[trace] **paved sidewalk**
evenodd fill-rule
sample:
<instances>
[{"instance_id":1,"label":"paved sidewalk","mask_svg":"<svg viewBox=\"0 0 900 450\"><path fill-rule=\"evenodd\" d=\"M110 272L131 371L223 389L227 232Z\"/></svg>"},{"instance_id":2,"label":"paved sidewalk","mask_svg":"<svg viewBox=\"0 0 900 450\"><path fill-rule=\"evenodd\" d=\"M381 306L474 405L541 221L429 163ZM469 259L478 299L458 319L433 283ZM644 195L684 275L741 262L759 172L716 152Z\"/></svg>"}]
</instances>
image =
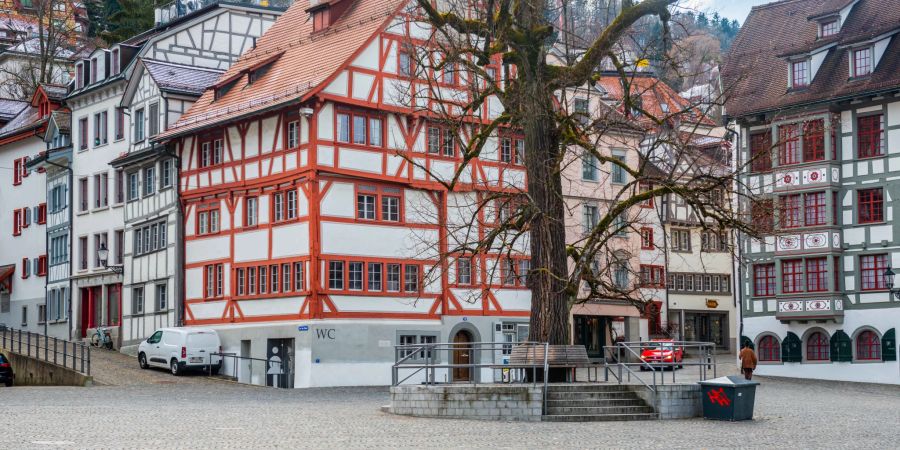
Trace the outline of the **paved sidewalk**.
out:
<instances>
[{"instance_id":1,"label":"paved sidewalk","mask_svg":"<svg viewBox=\"0 0 900 450\"><path fill-rule=\"evenodd\" d=\"M210 383L220 383L220 380L207 377L205 373L195 372L188 372L180 376L174 376L166 370L158 368L140 369L136 357L129 356L115 351L93 348L91 354L91 374L96 385L121 386L129 386L155 384L187 384Z\"/></svg>"},{"instance_id":2,"label":"paved sidewalk","mask_svg":"<svg viewBox=\"0 0 900 450\"><path fill-rule=\"evenodd\" d=\"M636 448L640 449L707 448L818 449L822 448L897 449L897 431L900 426L900 386L767 379L761 377L754 421L731 423L699 419L662 421L579 423L518 423L410 418L380 412L379 407L389 402L387 387L279 390L220 382L199 383L181 382L175 385L150 384L83 388L61 387L28 387L0 388L0 400L5 412L0 417L0 448L18 449L37 448L255 448L419 448Z\"/></svg>"}]
</instances>

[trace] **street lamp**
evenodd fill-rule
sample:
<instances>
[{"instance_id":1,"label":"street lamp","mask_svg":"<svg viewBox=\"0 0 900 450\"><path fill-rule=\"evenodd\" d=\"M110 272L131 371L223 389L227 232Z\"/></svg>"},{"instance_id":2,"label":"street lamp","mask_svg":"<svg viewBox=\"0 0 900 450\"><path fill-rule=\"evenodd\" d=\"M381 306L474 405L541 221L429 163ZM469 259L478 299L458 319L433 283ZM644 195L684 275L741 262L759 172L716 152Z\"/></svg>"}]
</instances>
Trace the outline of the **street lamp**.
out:
<instances>
[{"instance_id":1,"label":"street lamp","mask_svg":"<svg viewBox=\"0 0 900 450\"><path fill-rule=\"evenodd\" d=\"M889 266L884 272L885 284L888 289L890 293L889 295L894 297L900 300L900 288L894 290L894 280L895 274Z\"/></svg>"},{"instance_id":2,"label":"street lamp","mask_svg":"<svg viewBox=\"0 0 900 450\"><path fill-rule=\"evenodd\" d=\"M101 245L97 252L98 259L103 267L117 274L123 273L123 267L114 265L115 266L109 266L108 263L109 251L104 244Z\"/></svg>"}]
</instances>

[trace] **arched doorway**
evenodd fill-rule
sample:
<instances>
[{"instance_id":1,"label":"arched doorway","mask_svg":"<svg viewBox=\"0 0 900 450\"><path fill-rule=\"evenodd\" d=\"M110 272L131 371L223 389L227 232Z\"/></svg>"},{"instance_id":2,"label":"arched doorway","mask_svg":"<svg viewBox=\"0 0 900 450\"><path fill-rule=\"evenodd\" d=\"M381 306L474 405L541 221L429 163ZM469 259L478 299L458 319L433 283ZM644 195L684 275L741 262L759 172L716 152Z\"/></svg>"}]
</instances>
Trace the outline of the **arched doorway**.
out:
<instances>
[{"instance_id":1,"label":"arched doorway","mask_svg":"<svg viewBox=\"0 0 900 450\"><path fill-rule=\"evenodd\" d=\"M474 358L472 346L470 345L473 341L472 334L466 330L460 330L453 337L454 348L452 357L454 365L461 364L472 364ZM472 370L468 367L456 367L452 369L452 382L467 382L472 381Z\"/></svg>"}]
</instances>

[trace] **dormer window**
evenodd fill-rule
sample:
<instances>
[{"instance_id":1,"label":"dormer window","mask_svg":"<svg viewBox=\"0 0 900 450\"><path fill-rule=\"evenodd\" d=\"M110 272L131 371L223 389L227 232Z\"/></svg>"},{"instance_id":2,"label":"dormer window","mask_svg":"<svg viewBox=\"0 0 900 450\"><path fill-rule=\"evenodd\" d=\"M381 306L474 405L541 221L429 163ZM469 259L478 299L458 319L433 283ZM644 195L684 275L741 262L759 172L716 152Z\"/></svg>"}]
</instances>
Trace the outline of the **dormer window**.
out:
<instances>
[{"instance_id":1,"label":"dormer window","mask_svg":"<svg viewBox=\"0 0 900 450\"><path fill-rule=\"evenodd\" d=\"M80 88L79 89L83 87L83 73L82 64L78 64L77 66L76 64L76 88Z\"/></svg>"},{"instance_id":2,"label":"dormer window","mask_svg":"<svg viewBox=\"0 0 900 450\"><path fill-rule=\"evenodd\" d=\"M824 37L828 37L837 34L839 30L840 26L840 21L837 19L828 21L821 23L821 31L820 36L824 38Z\"/></svg>"},{"instance_id":3,"label":"dormer window","mask_svg":"<svg viewBox=\"0 0 900 450\"><path fill-rule=\"evenodd\" d=\"M113 49L111 56L111 68L110 75L115 75L119 73L119 49Z\"/></svg>"},{"instance_id":4,"label":"dormer window","mask_svg":"<svg viewBox=\"0 0 900 450\"><path fill-rule=\"evenodd\" d=\"M313 31L316 32L324 29L330 24L329 17L330 9L326 7L312 12L313 27Z\"/></svg>"},{"instance_id":5,"label":"dormer window","mask_svg":"<svg viewBox=\"0 0 900 450\"><path fill-rule=\"evenodd\" d=\"M97 58L92 58L90 64L90 81L92 84L97 82L97 76L98 62Z\"/></svg>"},{"instance_id":6,"label":"dormer window","mask_svg":"<svg viewBox=\"0 0 900 450\"><path fill-rule=\"evenodd\" d=\"M872 49L869 47L858 49L852 50L852 71L853 77L863 77L872 73L873 69Z\"/></svg>"},{"instance_id":7,"label":"dormer window","mask_svg":"<svg viewBox=\"0 0 900 450\"><path fill-rule=\"evenodd\" d=\"M810 80L809 60L803 60L801 61L796 61L791 63L791 88L801 88L809 86Z\"/></svg>"}]
</instances>

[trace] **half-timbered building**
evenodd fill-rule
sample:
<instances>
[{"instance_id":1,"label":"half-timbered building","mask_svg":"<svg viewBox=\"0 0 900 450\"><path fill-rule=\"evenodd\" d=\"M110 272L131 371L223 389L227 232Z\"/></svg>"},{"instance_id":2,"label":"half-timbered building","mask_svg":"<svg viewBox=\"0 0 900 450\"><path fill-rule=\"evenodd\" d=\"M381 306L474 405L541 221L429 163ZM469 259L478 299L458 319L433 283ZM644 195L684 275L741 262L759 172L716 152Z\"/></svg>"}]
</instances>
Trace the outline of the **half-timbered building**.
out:
<instances>
[{"instance_id":1,"label":"half-timbered building","mask_svg":"<svg viewBox=\"0 0 900 450\"><path fill-rule=\"evenodd\" d=\"M736 144L743 173L741 184L754 199L742 205L765 237L761 239L742 239L741 308L743 319L743 339L755 346L761 363L756 372L767 375L900 384L895 333L900 320L900 299L895 292L893 268L900 266L900 229L894 219L900 169L900 28L900 10L893 0L792 0L754 7L732 46L723 70L724 85L731 91L725 106L738 134Z\"/></svg>"},{"instance_id":2,"label":"half-timbered building","mask_svg":"<svg viewBox=\"0 0 900 450\"><path fill-rule=\"evenodd\" d=\"M125 247L123 252L124 286L122 297L122 346L137 344L159 327L183 325L183 282L181 266L184 260L180 207L176 179L178 175L178 156L168 148L150 141L158 134L167 130L219 76L273 24L284 9L261 6L257 3L237 4L211 2L204 10L160 8L167 12L158 16L168 24L178 22L173 30L155 38L153 44L145 47L129 68L119 106L131 119L128 151L110 163L117 172L123 174L125 182L124 223Z\"/></svg>"},{"instance_id":3,"label":"half-timbered building","mask_svg":"<svg viewBox=\"0 0 900 450\"><path fill-rule=\"evenodd\" d=\"M161 68L159 74L175 82L191 83L190 79L179 80L169 73L190 66L193 73L218 73L227 67L273 23L282 10L251 3L205 2L202 8L167 9L168 14L157 13L159 21L155 27L107 49L98 49L77 63L72 89L66 100L72 111L75 212L73 223L75 264L73 270L74 287L72 326L76 336L84 337L99 325L109 328L117 347L123 343L132 344L158 326L175 324L177 290L169 279L176 265L174 233L177 228L166 218L174 203L174 162L160 155L152 155L151 160L126 158L142 151L144 156L158 150L149 144L149 138L164 129L190 104L190 94L167 96L152 81L147 69L149 63ZM121 157L120 161L137 163L126 171L123 163L111 168L109 163ZM106 260L100 259L101 249L109 252ZM130 265L124 267L127 253Z\"/></svg>"},{"instance_id":4,"label":"half-timbered building","mask_svg":"<svg viewBox=\"0 0 900 450\"><path fill-rule=\"evenodd\" d=\"M522 139L511 133L498 135L464 173L459 183L469 188L448 193L435 177L448 177L462 162L457 136L403 99L417 82L404 42L429 36L427 30L404 17L404 3L396 0L346 0L295 5L160 138L176 148L181 162L180 190L184 207L185 251L185 323L211 326L219 331L225 351L265 359L277 353L291 373L287 386L388 383L395 344L458 341L518 340L525 336L531 295L524 283L528 269L527 239L513 256L483 255L441 258L454 242L467 239L464 231L483 234L496 220L494 211L472 210L483 189L523 188L524 174L521 158L513 156ZM482 376L465 370L438 375L456 380ZM503 358L502 350L477 358ZM461 80L448 78L448 90Z\"/></svg>"}]
</instances>

